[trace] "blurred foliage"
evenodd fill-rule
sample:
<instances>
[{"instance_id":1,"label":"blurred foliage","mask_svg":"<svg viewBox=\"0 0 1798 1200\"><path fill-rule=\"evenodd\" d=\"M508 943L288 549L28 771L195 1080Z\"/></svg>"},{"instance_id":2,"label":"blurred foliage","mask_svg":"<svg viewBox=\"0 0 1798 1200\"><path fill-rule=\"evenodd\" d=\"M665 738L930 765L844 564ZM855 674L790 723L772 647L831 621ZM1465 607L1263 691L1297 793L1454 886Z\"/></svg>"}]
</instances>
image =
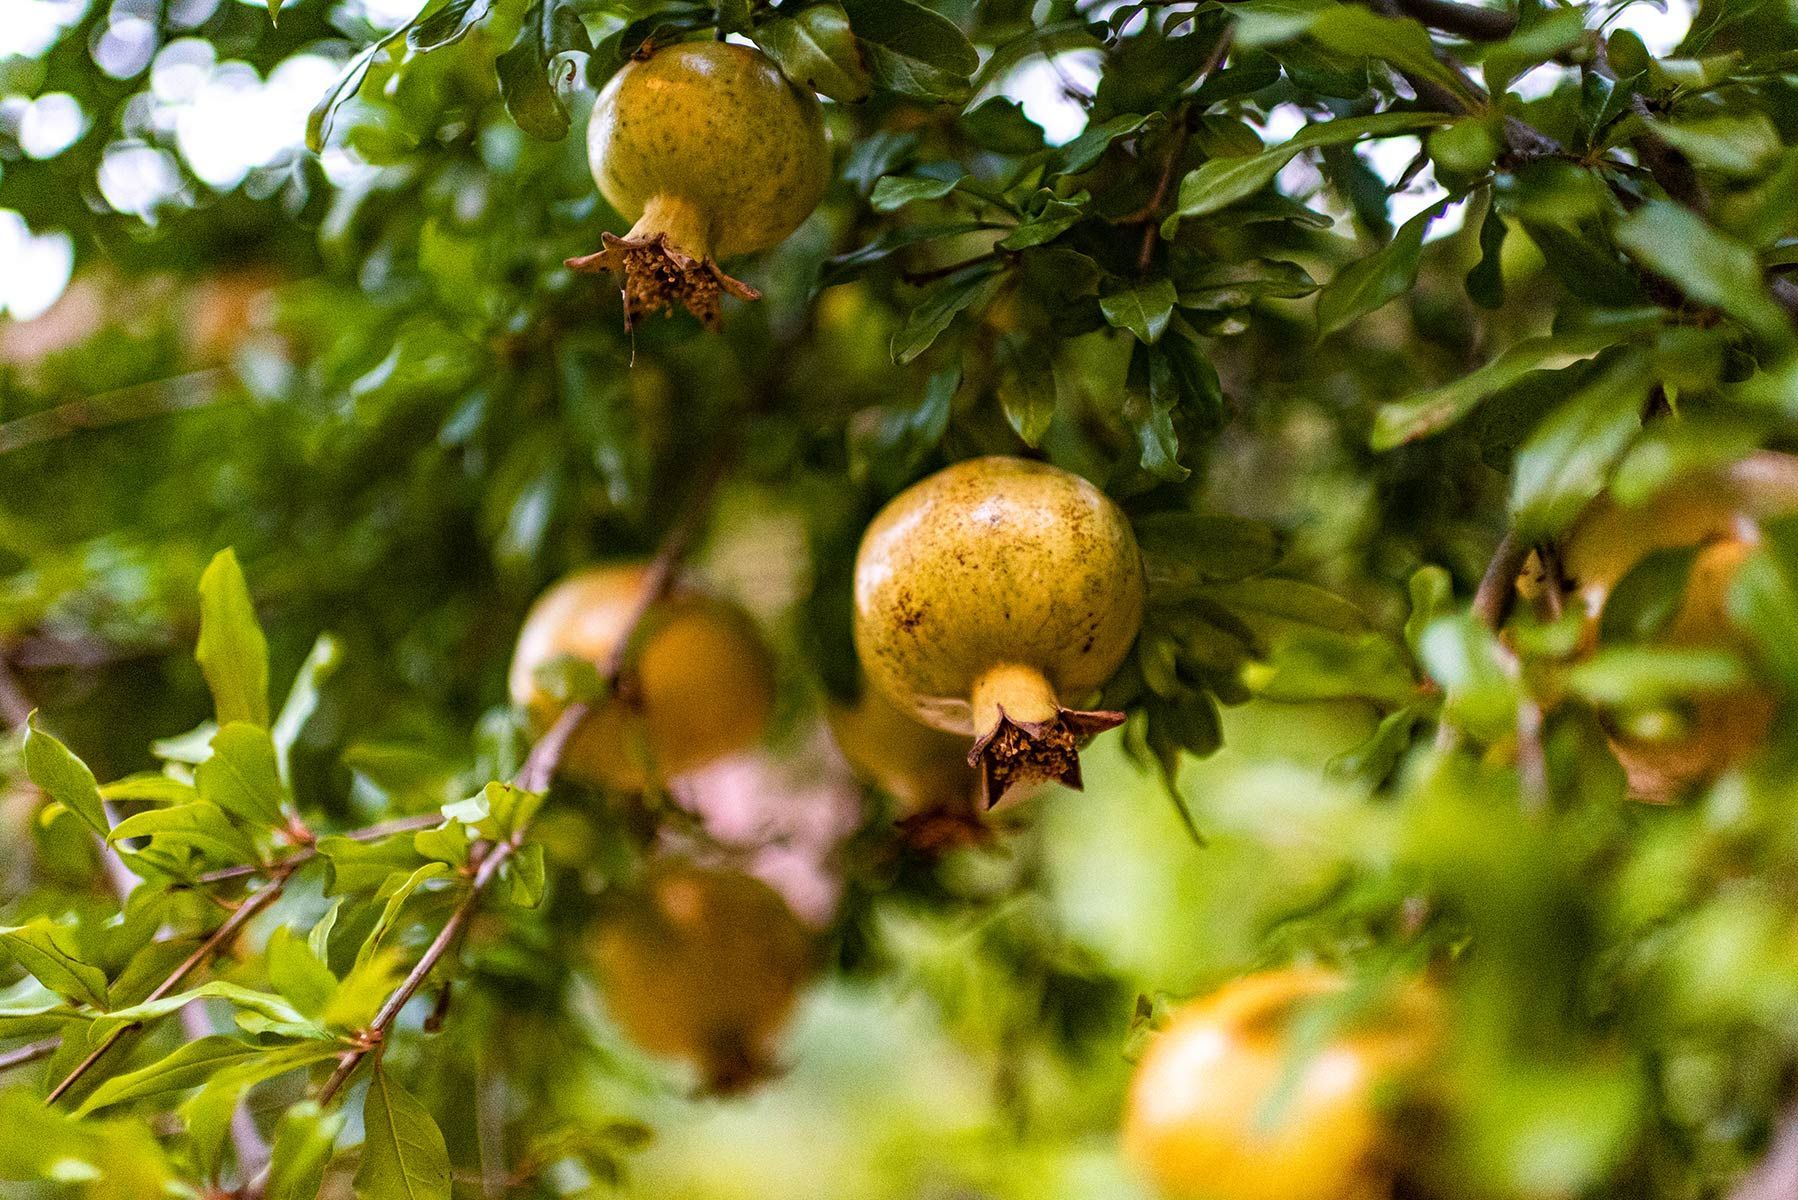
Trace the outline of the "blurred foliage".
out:
<instances>
[{"instance_id":1,"label":"blurred foliage","mask_svg":"<svg viewBox=\"0 0 1798 1200\"><path fill-rule=\"evenodd\" d=\"M1135 1197L1147 1194L1115 1144L1130 1062L1168 1005L1257 966L1317 960L1371 981L1424 972L1450 998L1451 1035L1391 1153L1407 1197L1719 1197L1762 1155L1798 1080L1798 805L1791 697L1798 674L1798 500L1742 511L1694 533L1651 501L1680 478L1728 479L1792 445L1797 406L1798 22L1784 6L1704 0L1680 46L1655 58L1610 5L1256 0L1177 4L430 0L408 21L354 1L22 0L44 48L0 61L0 208L74 246L73 282L47 315L0 325L0 712L17 731L0 742L0 1056L55 1038L53 1053L0 1074L0 1178L9 1197L286 1196ZM861 687L849 635L849 576L860 532L883 501L940 465L981 454L1040 455L1105 487L1135 524L1152 590L1139 645L1102 699L1131 719L1088 751L1085 794L1051 791L988 817L973 844L934 854L901 834L890 798L852 784L818 719ZM781 717L764 753L666 797L509 790L526 734L505 700L506 662L529 600L575 566L651 555L721 454L730 462L690 574L751 610L780 657ZM785 245L731 269L764 293L707 336L684 316L624 331L617 296L561 264L627 224L594 193L581 134L594 93L643 44L719 32L755 43L824 96L837 170L824 204ZM660 856L753 865L816 927L818 973L779 1051L785 1072L745 1098L694 1098L692 1078L628 1045L592 980L591 925ZM327 62L341 72L291 146L221 183L197 164L180 115L194 75ZM499 881L352 1091L310 1100L470 890L471 848L513 845ZM1598 594L1563 570L1595 499L1642 508L1640 542ZM280 896L172 996L151 994L256 879L278 875ZM27 130L69 96L80 127L48 151ZM121 906L93 835L105 836L139 884ZM53 1107L44 1093L112 1037L120 1044ZM1725 542L1740 562L1702 595L1701 548ZM1699 744L1716 696L1747 698L1717 744ZM1655 754L1689 766L1645 805ZM342 835L405 816L415 825L365 842ZM188 997L215 1032L164 1021ZM1064 141L1038 123L1049 110L1079 117Z\"/></svg>"}]
</instances>

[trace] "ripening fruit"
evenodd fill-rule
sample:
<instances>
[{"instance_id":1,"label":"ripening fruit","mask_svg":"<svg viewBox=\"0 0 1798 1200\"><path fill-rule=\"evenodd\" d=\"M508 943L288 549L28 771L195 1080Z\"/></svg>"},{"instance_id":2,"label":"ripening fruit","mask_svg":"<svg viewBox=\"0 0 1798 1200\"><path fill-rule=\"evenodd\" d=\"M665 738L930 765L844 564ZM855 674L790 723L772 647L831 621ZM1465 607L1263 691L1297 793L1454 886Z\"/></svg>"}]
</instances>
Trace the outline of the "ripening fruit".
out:
<instances>
[{"instance_id":1,"label":"ripening fruit","mask_svg":"<svg viewBox=\"0 0 1798 1200\"><path fill-rule=\"evenodd\" d=\"M854 631L857 653L869 682L903 710L936 728L975 738L968 761L980 767L982 795L990 805L1018 783L1049 778L1080 787L1077 741L1123 721L1123 713L1070 710L1062 700L1084 701L1106 682L1126 657L1142 624L1145 585L1140 553L1124 513L1090 482L1052 465L1008 457L986 457L955 464L916 484L889 502L865 532L856 561Z\"/></svg>"},{"instance_id":2,"label":"ripening fruit","mask_svg":"<svg viewBox=\"0 0 1798 1200\"><path fill-rule=\"evenodd\" d=\"M734 871L675 864L654 869L642 888L629 894L598 926L593 941L594 965L608 1010L633 1042L653 1054L688 1061L700 1070L709 1090L731 1092L767 1076L774 1042L789 1017L810 964L811 936L775 891L759 879Z\"/></svg>"},{"instance_id":3,"label":"ripening fruit","mask_svg":"<svg viewBox=\"0 0 1798 1200\"><path fill-rule=\"evenodd\" d=\"M896 800L896 826L902 842L929 855L987 842L993 834L978 810L979 776L968 760L967 738L926 726L899 709L877 689L867 686L854 706L833 703L826 714L835 742L858 777Z\"/></svg>"},{"instance_id":4,"label":"ripening fruit","mask_svg":"<svg viewBox=\"0 0 1798 1200\"><path fill-rule=\"evenodd\" d=\"M1798 457L1762 451L1728 466L1697 472L1670 485L1636 508L1624 508L1605 496L1591 504L1562 546L1561 571L1586 614L1593 639L1604 608L1618 582L1649 553L1680 548L1697 549L1679 606L1658 640L1666 645L1747 650L1746 642L1727 616L1727 596L1740 564L1753 553L1759 520L1798 512ZM1613 728L1610 745L1625 769L1631 797L1650 802L1667 802L1693 784L1707 780L1749 757L1764 741L1776 712L1773 699L1763 688L1753 686L1691 697L1672 721L1673 730L1658 737Z\"/></svg>"},{"instance_id":5,"label":"ripening fruit","mask_svg":"<svg viewBox=\"0 0 1798 1200\"><path fill-rule=\"evenodd\" d=\"M1152 1042L1132 1080L1123 1127L1124 1150L1167 1200L1368 1200L1388 1194L1389 1171L1381 1159L1391 1137L1375 1102L1378 1090L1427 1057L1439 1035L1436 995L1420 985L1401 990L1371 1023L1359 1022L1307 1056L1287 1091L1288 1073L1295 1068L1293 1021L1308 1003L1326 1000L1349 986L1341 975L1319 968L1294 968L1247 975L1183 1010Z\"/></svg>"},{"instance_id":6,"label":"ripening fruit","mask_svg":"<svg viewBox=\"0 0 1798 1200\"><path fill-rule=\"evenodd\" d=\"M716 261L774 246L794 232L820 201L830 177L830 154L816 95L791 83L772 60L755 48L707 40L653 49L616 73L595 102L588 133L589 163L600 191L614 208L636 223L624 238L606 232L600 253L566 261L572 269L621 273L627 324L680 302L710 327L718 323L721 290L747 300L760 293L720 271Z\"/></svg>"},{"instance_id":7,"label":"ripening fruit","mask_svg":"<svg viewBox=\"0 0 1798 1200\"><path fill-rule=\"evenodd\" d=\"M827 716L835 742L857 775L895 799L901 818L941 809L965 809L973 801L977 786L977 775L967 761L966 739L922 724L898 708L875 688L865 686L855 706L831 704Z\"/></svg>"},{"instance_id":8,"label":"ripening fruit","mask_svg":"<svg viewBox=\"0 0 1798 1200\"><path fill-rule=\"evenodd\" d=\"M694 769L760 741L775 701L772 660L747 616L729 603L693 592L678 591L654 605L637 629L639 644L617 692L579 725L564 749L559 767L574 778L617 790L636 791ZM537 679L539 669L565 655L588 660L604 671L634 615L645 580L645 567L633 565L592 568L574 574L548 589L532 607L519 638L508 680L513 702L526 710L539 733L554 723L563 706Z\"/></svg>"}]
</instances>

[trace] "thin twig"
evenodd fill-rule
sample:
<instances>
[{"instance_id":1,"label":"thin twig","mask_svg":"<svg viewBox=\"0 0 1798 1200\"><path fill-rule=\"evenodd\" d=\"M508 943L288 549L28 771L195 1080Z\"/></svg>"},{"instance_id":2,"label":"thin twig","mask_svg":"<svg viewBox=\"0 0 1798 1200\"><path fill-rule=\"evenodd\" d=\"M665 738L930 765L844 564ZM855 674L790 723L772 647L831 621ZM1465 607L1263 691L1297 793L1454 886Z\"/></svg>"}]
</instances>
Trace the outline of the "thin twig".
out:
<instances>
[{"instance_id":1,"label":"thin twig","mask_svg":"<svg viewBox=\"0 0 1798 1200\"><path fill-rule=\"evenodd\" d=\"M480 850L467 891L422 956L349 1049L345 1050L317 1097L321 1106L329 1103L349 1081L362 1061L380 1049L398 1016L446 956L502 866L521 847L526 830L522 826L506 839ZM639 595L610 658L600 668L601 679L608 691L616 691L627 672L638 629L651 609L671 589L678 566L697 539L709 513L712 496L725 475L732 451L728 437L720 446L647 569ZM552 727L536 742L513 782L528 791L546 791L569 739L591 710L585 702L566 707ZM260 1188L253 1184L249 1192L255 1195Z\"/></svg>"},{"instance_id":2,"label":"thin twig","mask_svg":"<svg viewBox=\"0 0 1798 1200\"><path fill-rule=\"evenodd\" d=\"M1476 618L1495 632L1504 624L1516 594L1516 581L1527 560L1530 548L1517 538L1514 531L1508 531L1498 544L1474 596L1472 610Z\"/></svg>"},{"instance_id":3,"label":"thin twig","mask_svg":"<svg viewBox=\"0 0 1798 1200\"><path fill-rule=\"evenodd\" d=\"M262 888L246 897L223 923L218 927L144 999L144 1003L156 1001L172 993L193 971L206 962L222 947L230 942L256 916L279 896L292 874L292 870L278 872ZM116 1028L46 1096L45 1105L54 1104L107 1054L109 1050L128 1032L139 1026L135 1024Z\"/></svg>"},{"instance_id":4,"label":"thin twig","mask_svg":"<svg viewBox=\"0 0 1798 1200\"><path fill-rule=\"evenodd\" d=\"M510 838L495 845L481 857L467 892L414 967L382 1006L371 1025L357 1040L357 1044L340 1056L338 1066L319 1093L318 1104L326 1105L347 1082L360 1063L384 1041L386 1033L405 1006L429 977L472 914L484 890L520 844L523 833L521 829Z\"/></svg>"},{"instance_id":5,"label":"thin twig","mask_svg":"<svg viewBox=\"0 0 1798 1200\"><path fill-rule=\"evenodd\" d=\"M63 1040L59 1037L54 1037L17 1047L0 1055L0 1073L50 1057L60 1046Z\"/></svg>"},{"instance_id":6,"label":"thin twig","mask_svg":"<svg viewBox=\"0 0 1798 1200\"><path fill-rule=\"evenodd\" d=\"M317 857L319 852L315 841L301 848L290 855L272 862L248 864L215 870L196 877L193 886L206 886L232 880L293 870ZM444 818L440 811L390 820L339 834L321 835L361 842L375 841L397 833L421 831L443 824Z\"/></svg>"},{"instance_id":7,"label":"thin twig","mask_svg":"<svg viewBox=\"0 0 1798 1200\"><path fill-rule=\"evenodd\" d=\"M216 401L226 374L223 368L209 368L186 374L109 391L22 416L0 426L0 455L84 429L97 429L154 416L203 407Z\"/></svg>"}]
</instances>

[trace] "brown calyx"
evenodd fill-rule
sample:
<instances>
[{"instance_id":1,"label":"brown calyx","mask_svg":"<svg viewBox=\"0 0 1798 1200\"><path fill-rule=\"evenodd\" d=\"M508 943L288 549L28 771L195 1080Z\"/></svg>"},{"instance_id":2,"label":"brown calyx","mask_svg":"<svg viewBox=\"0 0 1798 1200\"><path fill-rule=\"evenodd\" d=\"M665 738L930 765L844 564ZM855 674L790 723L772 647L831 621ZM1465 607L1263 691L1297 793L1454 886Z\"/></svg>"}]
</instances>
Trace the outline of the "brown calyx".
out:
<instances>
[{"instance_id":1,"label":"brown calyx","mask_svg":"<svg viewBox=\"0 0 1798 1200\"><path fill-rule=\"evenodd\" d=\"M982 803L989 809L1000 803L1015 786L1040 781L1053 781L1078 790L1083 787L1078 752L1078 745L1095 734L1122 724L1126 715L1116 711L1086 711L1057 708L1055 717L1041 722L1018 721L1009 716L1001 705L996 725L973 744L968 760L980 773Z\"/></svg>"},{"instance_id":2,"label":"brown calyx","mask_svg":"<svg viewBox=\"0 0 1798 1200\"><path fill-rule=\"evenodd\" d=\"M634 328L639 318L682 305L709 329L718 329L721 316L721 297L724 292L744 300L760 299L759 290L723 272L711 258L696 258L673 245L665 231L647 236L620 236L609 233L602 234L602 251L564 261L573 270L591 273L616 273L622 277L626 329Z\"/></svg>"},{"instance_id":3,"label":"brown calyx","mask_svg":"<svg viewBox=\"0 0 1798 1200\"><path fill-rule=\"evenodd\" d=\"M702 1065L704 1094L721 1097L740 1095L781 1074L777 1066L764 1054L750 1045L739 1032L722 1032L709 1041Z\"/></svg>"}]
</instances>

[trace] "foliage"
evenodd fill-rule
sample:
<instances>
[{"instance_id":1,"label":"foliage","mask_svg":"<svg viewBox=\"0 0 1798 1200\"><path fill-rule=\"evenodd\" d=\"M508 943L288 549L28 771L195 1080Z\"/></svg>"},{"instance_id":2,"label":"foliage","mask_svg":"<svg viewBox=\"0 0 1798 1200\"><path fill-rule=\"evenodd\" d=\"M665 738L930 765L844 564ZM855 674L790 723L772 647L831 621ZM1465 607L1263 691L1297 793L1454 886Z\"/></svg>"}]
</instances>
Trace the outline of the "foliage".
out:
<instances>
[{"instance_id":1,"label":"foliage","mask_svg":"<svg viewBox=\"0 0 1798 1200\"><path fill-rule=\"evenodd\" d=\"M7 1196L1138 1195L1114 1142L1129 1058L1166 1004L1259 965L1321 959L1375 985L1427 972L1451 999L1450 1045L1392 1155L1412 1197L1721 1196L1763 1155L1798 1071L1793 745L1798 530L1774 513L1753 526L1716 645L1669 644L1693 558L1652 554L1620 583L1595 635L1555 572L1568 536L1598 496L1639 504L1681 477L1792 444L1798 401L1796 21L1783 6L1704 0L1679 46L1657 58L1607 4L1460 6L1425 0L1194 3L433 0L397 27L352 0L142 6L66 4L43 54L0 59L0 206L75 241L75 283L50 318L0 329L0 711L17 733L0 742L0 1086ZM755 1100L691 1101L688 1078L630 1049L595 999L586 939L610 902L659 854L746 858L741 813L520 777L529 734L505 699L505 664L529 599L576 565L650 554L699 506L707 529L690 573L747 605L780 652L783 716L752 789L832 832L799 855L822 886L820 976L783 1052L792 1072ZM982 453L1040 456L1094 480L1127 509L1149 568L1151 606L1133 655L1099 699L1130 719L1088 751L1086 795L1056 792L987 818L993 835L940 856L922 852L819 742L819 715L859 691L847 611L854 547L879 505L933 468ZM561 264L626 225L594 194L581 135L594 92L646 44L718 34L751 42L825 98L837 169L827 200L793 239L735 270L764 293L707 336L683 316L624 332L616 296ZM168 58L111 71L100 48L127 27L155 50L202 43L265 77L308 55L339 66L296 149L218 186L179 137ZM1656 807L1633 800L1613 746L1690 721L1704 697L1746 688L1770 698L1765 743ZM71 95L85 126L66 148L26 153L23 98ZM1051 138L1021 82L1058 74L1078 130ZM168 185L135 207L106 182L149 153ZM1369 164L1410 156L1394 182ZM707 462L727 476L706 508Z\"/></svg>"}]
</instances>

